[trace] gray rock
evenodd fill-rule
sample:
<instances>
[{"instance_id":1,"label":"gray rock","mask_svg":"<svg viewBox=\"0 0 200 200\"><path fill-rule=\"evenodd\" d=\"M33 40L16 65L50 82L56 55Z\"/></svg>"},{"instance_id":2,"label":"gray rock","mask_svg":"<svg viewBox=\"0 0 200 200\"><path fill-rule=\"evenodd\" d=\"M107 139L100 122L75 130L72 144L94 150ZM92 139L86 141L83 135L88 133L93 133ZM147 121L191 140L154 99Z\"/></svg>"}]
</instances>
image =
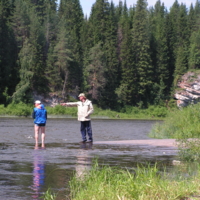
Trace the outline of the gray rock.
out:
<instances>
[{"instance_id":1,"label":"gray rock","mask_svg":"<svg viewBox=\"0 0 200 200\"><path fill-rule=\"evenodd\" d=\"M174 97L177 101L177 106L179 107L183 107L187 106L191 104L195 104L199 102L200 102L200 74L198 74L194 72L188 72L182 76L177 85L177 89L175 91Z\"/></svg>"}]
</instances>

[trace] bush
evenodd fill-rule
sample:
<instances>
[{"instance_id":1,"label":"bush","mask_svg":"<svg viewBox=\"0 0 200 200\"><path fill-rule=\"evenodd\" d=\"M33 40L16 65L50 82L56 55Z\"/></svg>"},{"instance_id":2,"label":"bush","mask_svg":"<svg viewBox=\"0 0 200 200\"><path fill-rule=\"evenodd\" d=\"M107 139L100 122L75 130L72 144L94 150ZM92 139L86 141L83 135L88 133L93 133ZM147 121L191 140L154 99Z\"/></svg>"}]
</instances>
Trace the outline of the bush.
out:
<instances>
[{"instance_id":1,"label":"bush","mask_svg":"<svg viewBox=\"0 0 200 200\"><path fill-rule=\"evenodd\" d=\"M166 116L168 112L167 108L166 107L156 106L149 106L147 110L147 114L150 116L155 117L166 117Z\"/></svg>"},{"instance_id":2,"label":"bush","mask_svg":"<svg viewBox=\"0 0 200 200\"><path fill-rule=\"evenodd\" d=\"M28 105L24 103L20 102L21 103L15 104L13 103L8 105L6 109L6 114L11 115L19 116L23 116L27 117L27 116L31 115L33 109L31 105Z\"/></svg>"},{"instance_id":3,"label":"bush","mask_svg":"<svg viewBox=\"0 0 200 200\"><path fill-rule=\"evenodd\" d=\"M179 147L180 151L179 152L182 159L187 160L196 160L200 161L200 122L199 124L200 118L200 102L199 104L191 105L187 107L179 109L176 109L170 112L163 123L158 123L154 126L153 127L149 135L150 137L157 138L172 138L177 139L180 145ZM191 138L197 138L192 140L191 139Z\"/></svg>"},{"instance_id":4,"label":"bush","mask_svg":"<svg viewBox=\"0 0 200 200\"><path fill-rule=\"evenodd\" d=\"M54 106L56 107L46 107L48 114L57 115L67 115L76 116L77 114L77 107L66 107L59 105Z\"/></svg>"},{"instance_id":5,"label":"bush","mask_svg":"<svg viewBox=\"0 0 200 200\"><path fill-rule=\"evenodd\" d=\"M1 115L5 115L6 113L6 108L4 107L5 106L1 104L0 107L0 113Z\"/></svg>"}]
</instances>

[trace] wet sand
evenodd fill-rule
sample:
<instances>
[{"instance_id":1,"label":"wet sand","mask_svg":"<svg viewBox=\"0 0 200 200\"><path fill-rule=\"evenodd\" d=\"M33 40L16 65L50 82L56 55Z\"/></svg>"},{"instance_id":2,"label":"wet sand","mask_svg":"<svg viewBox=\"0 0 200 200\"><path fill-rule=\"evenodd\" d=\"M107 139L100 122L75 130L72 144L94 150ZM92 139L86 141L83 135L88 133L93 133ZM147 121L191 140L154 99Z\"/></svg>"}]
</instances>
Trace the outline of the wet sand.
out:
<instances>
[{"instance_id":1,"label":"wet sand","mask_svg":"<svg viewBox=\"0 0 200 200\"><path fill-rule=\"evenodd\" d=\"M145 146L145 145L149 146L149 145L153 147L153 146L158 147L158 146L161 147L173 147L177 148L177 143L175 139L151 139L147 140L128 140L112 141L97 141L92 144L105 144L109 145L107 144L116 145L130 145Z\"/></svg>"}]
</instances>

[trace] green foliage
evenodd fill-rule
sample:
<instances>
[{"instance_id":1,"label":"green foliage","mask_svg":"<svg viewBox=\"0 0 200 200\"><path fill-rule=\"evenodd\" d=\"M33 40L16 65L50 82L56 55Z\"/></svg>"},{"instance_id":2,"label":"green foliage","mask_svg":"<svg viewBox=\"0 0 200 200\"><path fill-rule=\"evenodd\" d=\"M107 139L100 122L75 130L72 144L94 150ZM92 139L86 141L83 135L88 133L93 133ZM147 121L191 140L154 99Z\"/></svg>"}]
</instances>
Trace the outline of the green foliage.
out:
<instances>
[{"instance_id":1,"label":"green foliage","mask_svg":"<svg viewBox=\"0 0 200 200\"><path fill-rule=\"evenodd\" d=\"M166 117L166 116L168 112L167 108L166 107L156 106L149 106L147 110L147 114L153 117L164 117L162 118Z\"/></svg>"},{"instance_id":2,"label":"green foliage","mask_svg":"<svg viewBox=\"0 0 200 200\"><path fill-rule=\"evenodd\" d=\"M46 109L48 113L48 115L69 115L74 117L77 116L77 108L75 107L64 107L60 105L56 105L55 107L46 107Z\"/></svg>"},{"instance_id":3,"label":"green foliage","mask_svg":"<svg viewBox=\"0 0 200 200\"><path fill-rule=\"evenodd\" d=\"M17 104L14 104L14 103L7 105L9 106L5 107L2 105L0 105L0 115L19 116L24 116L26 117L31 115L33 108L32 106L21 102Z\"/></svg>"},{"instance_id":4,"label":"green foliage","mask_svg":"<svg viewBox=\"0 0 200 200\"><path fill-rule=\"evenodd\" d=\"M145 105L150 101L151 97L149 93L151 91L153 80L153 69L151 57L149 52L150 52L149 24L148 20L147 1L145 0L138 0L136 6L136 8L133 22L132 37L132 49L134 57L132 65L133 66L135 67L136 79L134 78L135 79L134 84L136 84L137 90L137 101L142 101Z\"/></svg>"},{"instance_id":5,"label":"green foliage","mask_svg":"<svg viewBox=\"0 0 200 200\"><path fill-rule=\"evenodd\" d=\"M193 32L191 36L191 40L190 47L189 52L190 50L189 59L189 68L192 69L199 69L200 67L200 58L199 60L200 52L199 48L200 36L200 32L199 30L194 32Z\"/></svg>"},{"instance_id":6,"label":"green foliage","mask_svg":"<svg viewBox=\"0 0 200 200\"><path fill-rule=\"evenodd\" d=\"M151 106L147 109L139 109L138 107L126 106L120 110L120 112L115 111L110 109L102 109L96 105L94 105L94 112L91 117L94 118L100 118L121 119L161 119L167 115L167 108L159 106ZM34 106L30 105L21 102L17 104L12 103L10 104L6 107L3 106L5 105L0 105L0 115L17 116L30 116L32 112ZM60 105L57 105L54 107L47 106L45 107L47 111L49 116L53 116L58 115L65 117L66 116L76 118L77 116L77 107L64 107Z\"/></svg>"},{"instance_id":7,"label":"green foliage","mask_svg":"<svg viewBox=\"0 0 200 200\"><path fill-rule=\"evenodd\" d=\"M15 90L15 87L18 81L18 73L17 60L17 56L16 39L14 35L14 31L12 28L12 23L13 5L13 1L3 0L1 0L0 3L0 104L3 103L7 103L7 99L4 92L6 91L6 92L10 97Z\"/></svg>"},{"instance_id":8,"label":"green foliage","mask_svg":"<svg viewBox=\"0 0 200 200\"><path fill-rule=\"evenodd\" d=\"M106 84L104 73L105 75L105 67L106 65L105 60L105 56L103 51L102 50L101 43L99 43L92 48L90 49L88 57L88 62L84 69L84 73L87 84L88 92L90 94L92 99L96 100L98 103L98 99L100 95L102 88L104 88L105 82Z\"/></svg>"},{"instance_id":9,"label":"green foliage","mask_svg":"<svg viewBox=\"0 0 200 200\"><path fill-rule=\"evenodd\" d=\"M44 96L51 92L62 94L63 99L67 99L70 94L76 95L81 91L91 96L92 101L105 109L118 109L122 106L138 106L145 109L150 105L163 105L164 100L169 99L174 86L181 75L189 69L199 69L199 21L200 7L198 2L188 10L184 4L180 4L176 0L168 12L162 1L157 1L154 7L147 8L147 0L138 0L135 6L128 8L126 2L120 1L118 6L107 0L96 0L92 7L90 16L84 18L82 9L79 0L61 0L58 9L56 0L39 0L35 1L25 0L0 0L0 103L8 104L11 98L14 103L32 103L33 93ZM100 63L100 70L95 63Z\"/></svg>"},{"instance_id":10,"label":"green foliage","mask_svg":"<svg viewBox=\"0 0 200 200\"><path fill-rule=\"evenodd\" d=\"M104 166L99 166L96 163L89 172L85 170L82 174L82 177L74 176L70 182L70 194L69 198L75 200L89 199L102 200L110 200L123 199L130 200L134 199L143 200L149 199L154 200L159 199L166 200L179 199L183 199L186 197L195 195L199 190L200 167L198 166L195 172L190 173L190 177L184 176L189 173L189 168L187 171L185 166L178 169L178 167L174 170L178 171L175 176L171 173L165 173L167 172L160 173L158 168L156 165L152 166L139 166L136 168L130 170L126 170L114 167ZM184 175L183 173L183 168L184 170Z\"/></svg>"},{"instance_id":11,"label":"green foliage","mask_svg":"<svg viewBox=\"0 0 200 200\"><path fill-rule=\"evenodd\" d=\"M49 189L48 189L41 198L44 200L55 200L56 198L56 194L51 191L53 190Z\"/></svg>"},{"instance_id":12,"label":"green foliage","mask_svg":"<svg viewBox=\"0 0 200 200\"><path fill-rule=\"evenodd\" d=\"M153 128L151 132L151 136L162 138L186 139L191 138L199 138L200 136L200 127L199 123L200 115L200 105L198 102L198 104L187 106L189 107L184 108L171 110L168 114L168 115L162 124L158 124Z\"/></svg>"},{"instance_id":13,"label":"green foliage","mask_svg":"<svg viewBox=\"0 0 200 200\"><path fill-rule=\"evenodd\" d=\"M194 161L199 161L200 159L200 126L199 122L200 118L200 105L199 103L197 104L188 106L188 107L180 109L181 110L175 109L170 112L168 112L168 116L166 118L163 123L157 123L152 129L150 133L150 136L156 138L172 138L176 139L179 143L180 151L180 157L185 160Z\"/></svg>"}]
</instances>

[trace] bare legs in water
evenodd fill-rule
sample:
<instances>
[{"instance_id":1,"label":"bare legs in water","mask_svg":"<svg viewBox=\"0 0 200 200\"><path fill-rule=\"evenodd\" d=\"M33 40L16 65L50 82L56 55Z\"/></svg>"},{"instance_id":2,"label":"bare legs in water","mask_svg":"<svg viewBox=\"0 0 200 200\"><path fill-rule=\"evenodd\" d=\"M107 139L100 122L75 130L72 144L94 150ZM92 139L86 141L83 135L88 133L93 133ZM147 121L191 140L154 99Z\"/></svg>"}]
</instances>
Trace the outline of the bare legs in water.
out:
<instances>
[{"instance_id":1,"label":"bare legs in water","mask_svg":"<svg viewBox=\"0 0 200 200\"><path fill-rule=\"evenodd\" d=\"M41 147L44 148L45 148L45 142L44 144L45 140L45 126L42 126L34 125L35 135L35 147L37 148L38 147L39 133L40 131L41 133Z\"/></svg>"}]
</instances>

